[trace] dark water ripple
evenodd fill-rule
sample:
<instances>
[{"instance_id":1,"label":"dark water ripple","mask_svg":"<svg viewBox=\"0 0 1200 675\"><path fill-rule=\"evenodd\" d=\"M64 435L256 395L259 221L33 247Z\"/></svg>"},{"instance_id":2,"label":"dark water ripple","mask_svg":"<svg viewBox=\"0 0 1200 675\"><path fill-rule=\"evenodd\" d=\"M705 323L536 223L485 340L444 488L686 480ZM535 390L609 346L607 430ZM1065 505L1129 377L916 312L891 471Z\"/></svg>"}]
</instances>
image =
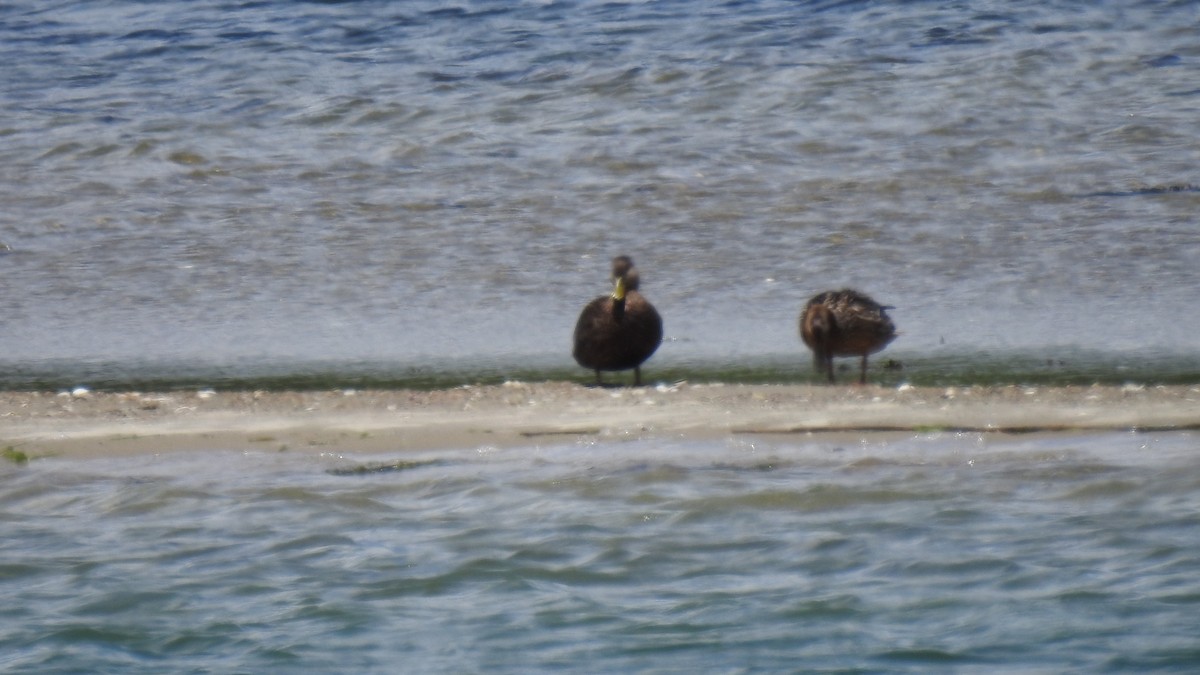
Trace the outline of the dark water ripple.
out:
<instances>
[{"instance_id":1,"label":"dark water ripple","mask_svg":"<svg viewBox=\"0 0 1200 675\"><path fill-rule=\"evenodd\" d=\"M340 672L388 669L612 672L650 669L923 671L942 667L1014 670L1188 669L1196 665L1200 483L1195 477L1195 434L1062 436L1000 442L949 434L858 444L683 444L659 441L446 452L399 471L350 473L357 460L328 453L204 454L89 461L37 460L0 474L0 519L6 524L0 580L7 601L0 611L0 662L8 672L319 669Z\"/></svg>"}]
</instances>

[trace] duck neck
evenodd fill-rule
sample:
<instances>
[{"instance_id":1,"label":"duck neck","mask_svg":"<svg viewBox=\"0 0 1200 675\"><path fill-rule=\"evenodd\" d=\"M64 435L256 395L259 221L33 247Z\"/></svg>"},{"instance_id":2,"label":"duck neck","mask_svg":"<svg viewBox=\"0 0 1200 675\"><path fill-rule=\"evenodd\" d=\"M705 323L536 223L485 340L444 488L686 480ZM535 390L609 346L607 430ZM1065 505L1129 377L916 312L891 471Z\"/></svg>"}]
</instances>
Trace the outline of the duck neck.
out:
<instances>
[{"instance_id":1,"label":"duck neck","mask_svg":"<svg viewBox=\"0 0 1200 675\"><path fill-rule=\"evenodd\" d=\"M613 301L613 316L620 321L624 314L627 294L626 283L624 277L620 276L616 278L613 292L611 296Z\"/></svg>"}]
</instances>

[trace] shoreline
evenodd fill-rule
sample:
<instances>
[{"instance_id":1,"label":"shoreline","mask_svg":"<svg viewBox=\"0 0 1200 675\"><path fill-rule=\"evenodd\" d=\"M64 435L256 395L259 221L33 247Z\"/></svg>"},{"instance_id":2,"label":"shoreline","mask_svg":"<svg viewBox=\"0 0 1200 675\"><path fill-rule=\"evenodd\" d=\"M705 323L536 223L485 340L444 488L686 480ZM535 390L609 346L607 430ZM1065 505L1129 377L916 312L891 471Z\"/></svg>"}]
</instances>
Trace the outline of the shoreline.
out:
<instances>
[{"instance_id":1,"label":"shoreline","mask_svg":"<svg viewBox=\"0 0 1200 675\"><path fill-rule=\"evenodd\" d=\"M996 434L1200 430L1200 385L1023 387L1019 386L923 387L725 384L678 384L631 388L602 388L552 381L463 386L439 390L354 390L270 392L175 391L158 393L0 392L0 447L17 456L99 457L204 450L291 450L308 448L365 453L530 445L586 438L608 441L655 437L713 439L741 436L802 437L821 434L960 432Z\"/></svg>"}]
</instances>

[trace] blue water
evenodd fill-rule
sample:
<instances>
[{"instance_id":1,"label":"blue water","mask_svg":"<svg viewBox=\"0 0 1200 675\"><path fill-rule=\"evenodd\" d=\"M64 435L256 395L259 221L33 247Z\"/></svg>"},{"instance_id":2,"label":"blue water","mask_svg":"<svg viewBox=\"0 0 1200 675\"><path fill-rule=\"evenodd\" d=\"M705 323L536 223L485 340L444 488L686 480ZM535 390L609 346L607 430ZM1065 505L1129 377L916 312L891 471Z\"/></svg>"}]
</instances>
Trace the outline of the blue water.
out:
<instances>
[{"instance_id":1,"label":"blue water","mask_svg":"<svg viewBox=\"0 0 1200 675\"><path fill-rule=\"evenodd\" d=\"M626 252L640 265L644 292L664 316L666 340L644 371L648 380L794 381L811 377L794 325L800 306L815 292L852 284L890 306L901 335L884 354L903 368L871 372L882 383L1200 381L1200 253L1198 4L1189 2L587 2L106 2L0 3L0 388L444 386L490 378L589 378L570 361L570 333L580 307L606 289L607 259ZM1193 433L991 439L964 435L687 443L669 438L356 458L333 448L245 455L223 451L92 460L38 457L23 465L0 459L0 671L27 672L909 671L1123 672L1200 670L1200 490Z\"/></svg>"},{"instance_id":2,"label":"blue water","mask_svg":"<svg viewBox=\"0 0 1200 675\"><path fill-rule=\"evenodd\" d=\"M195 2L7 3L0 7L0 241L12 250L0 255L0 366L60 375L61 385L136 380L146 372L299 371L364 365L394 373L406 370L573 369L568 341L579 308L606 288L607 260L622 251L639 262L646 292L665 318L667 339L655 363L698 371L787 362L780 379L808 373L794 324L803 301L820 290L851 284L889 304L902 335L888 351L900 361L992 354L1075 362L1077 353L1097 354L1107 366L1191 358L1187 373L1200 372L1200 314L1188 310L1200 285L1197 174L1200 151L1195 3L694 2Z\"/></svg>"},{"instance_id":3,"label":"blue water","mask_svg":"<svg viewBox=\"0 0 1200 675\"><path fill-rule=\"evenodd\" d=\"M889 672L1194 672L1200 665L1200 436L1182 433L996 437L971 434L792 439L742 437L716 442L645 440L348 457L333 447L273 453L188 453L119 459L41 459L20 468L0 466L0 593L0 670L7 672Z\"/></svg>"}]
</instances>

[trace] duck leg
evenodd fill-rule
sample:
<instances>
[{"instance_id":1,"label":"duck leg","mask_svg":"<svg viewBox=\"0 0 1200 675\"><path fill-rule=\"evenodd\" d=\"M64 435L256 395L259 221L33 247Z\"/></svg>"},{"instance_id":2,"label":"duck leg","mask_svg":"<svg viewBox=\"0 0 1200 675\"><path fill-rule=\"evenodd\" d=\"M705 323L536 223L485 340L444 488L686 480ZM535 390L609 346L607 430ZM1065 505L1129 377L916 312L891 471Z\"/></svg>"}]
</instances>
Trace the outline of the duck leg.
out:
<instances>
[{"instance_id":1,"label":"duck leg","mask_svg":"<svg viewBox=\"0 0 1200 675\"><path fill-rule=\"evenodd\" d=\"M832 365L832 354L819 347L813 348L813 370L819 375L824 373L830 383L834 382L834 375Z\"/></svg>"},{"instance_id":2,"label":"duck leg","mask_svg":"<svg viewBox=\"0 0 1200 675\"><path fill-rule=\"evenodd\" d=\"M830 351L826 351L821 354L821 367L826 373L828 382L833 385L836 381L835 370L833 362L833 357L831 349Z\"/></svg>"}]
</instances>

